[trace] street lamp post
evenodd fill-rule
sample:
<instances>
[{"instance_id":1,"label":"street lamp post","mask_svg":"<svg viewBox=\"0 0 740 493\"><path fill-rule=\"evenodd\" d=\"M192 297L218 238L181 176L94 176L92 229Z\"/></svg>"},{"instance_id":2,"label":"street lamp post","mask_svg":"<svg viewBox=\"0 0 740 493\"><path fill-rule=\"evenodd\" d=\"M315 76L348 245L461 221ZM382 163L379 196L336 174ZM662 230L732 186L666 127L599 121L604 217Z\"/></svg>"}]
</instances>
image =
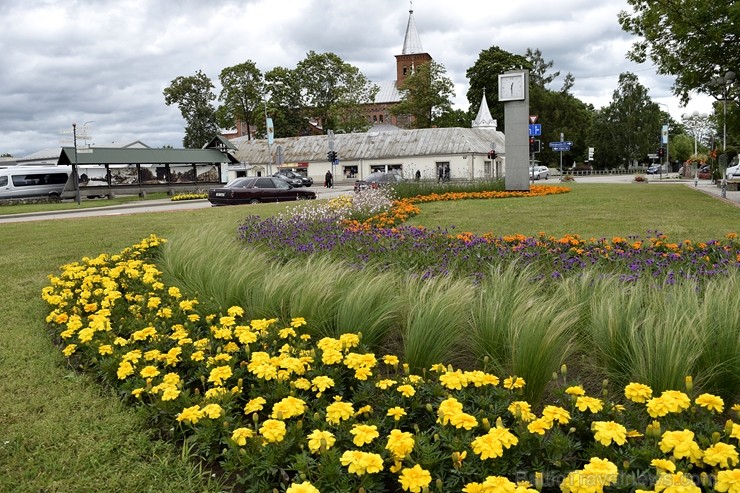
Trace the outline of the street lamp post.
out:
<instances>
[{"instance_id":1,"label":"street lamp post","mask_svg":"<svg viewBox=\"0 0 740 493\"><path fill-rule=\"evenodd\" d=\"M727 124L726 126L727 114L727 99L730 86L734 83L736 76L735 72L731 71L727 71L724 76L713 79L709 84L710 86L717 87L721 86L723 95L723 154L726 160L726 132ZM726 173L725 169L721 169L722 174L721 191L721 195L724 199L726 196Z\"/></svg>"}]
</instances>

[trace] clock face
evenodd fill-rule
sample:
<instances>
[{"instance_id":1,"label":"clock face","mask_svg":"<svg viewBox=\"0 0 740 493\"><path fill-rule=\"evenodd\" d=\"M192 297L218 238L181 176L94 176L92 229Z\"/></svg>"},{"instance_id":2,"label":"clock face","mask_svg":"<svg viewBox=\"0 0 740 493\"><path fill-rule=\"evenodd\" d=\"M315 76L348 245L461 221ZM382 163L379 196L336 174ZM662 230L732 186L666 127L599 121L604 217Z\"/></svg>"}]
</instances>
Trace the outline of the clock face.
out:
<instances>
[{"instance_id":1,"label":"clock face","mask_svg":"<svg viewBox=\"0 0 740 493\"><path fill-rule=\"evenodd\" d=\"M524 73L519 74L503 74L499 75L499 101L525 100Z\"/></svg>"}]
</instances>

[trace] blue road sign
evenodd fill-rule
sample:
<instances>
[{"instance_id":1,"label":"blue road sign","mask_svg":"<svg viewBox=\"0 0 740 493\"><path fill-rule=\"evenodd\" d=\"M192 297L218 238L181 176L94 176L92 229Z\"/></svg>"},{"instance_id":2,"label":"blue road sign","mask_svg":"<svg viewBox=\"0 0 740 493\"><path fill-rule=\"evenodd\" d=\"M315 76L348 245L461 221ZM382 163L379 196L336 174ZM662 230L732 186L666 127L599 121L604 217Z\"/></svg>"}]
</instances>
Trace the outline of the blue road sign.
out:
<instances>
[{"instance_id":1,"label":"blue road sign","mask_svg":"<svg viewBox=\"0 0 740 493\"><path fill-rule=\"evenodd\" d=\"M550 142L549 145L553 151L571 151L572 141L559 141L557 142Z\"/></svg>"},{"instance_id":2,"label":"blue road sign","mask_svg":"<svg viewBox=\"0 0 740 493\"><path fill-rule=\"evenodd\" d=\"M535 136L541 136L541 124L529 124L529 135L530 137Z\"/></svg>"}]
</instances>

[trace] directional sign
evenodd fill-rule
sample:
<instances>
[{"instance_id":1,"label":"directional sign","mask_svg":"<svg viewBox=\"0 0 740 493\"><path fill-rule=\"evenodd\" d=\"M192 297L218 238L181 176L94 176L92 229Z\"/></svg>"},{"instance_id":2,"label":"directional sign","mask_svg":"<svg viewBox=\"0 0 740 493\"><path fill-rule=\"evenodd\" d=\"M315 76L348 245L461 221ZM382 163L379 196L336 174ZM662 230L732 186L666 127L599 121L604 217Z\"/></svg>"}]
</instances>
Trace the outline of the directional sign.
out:
<instances>
[{"instance_id":1,"label":"directional sign","mask_svg":"<svg viewBox=\"0 0 740 493\"><path fill-rule=\"evenodd\" d=\"M571 151L572 141L559 141L557 142L551 142L549 143L549 147L551 147L553 151L557 151L561 152L566 151Z\"/></svg>"},{"instance_id":2,"label":"directional sign","mask_svg":"<svg viewBox=\"0 0 740 493\"><path fill-rule=\"evenodd\" d=\"M529 135L530 137L535 136L541 136L541 124L530 124L529 127Z\"/></svg>"}]
</instances>

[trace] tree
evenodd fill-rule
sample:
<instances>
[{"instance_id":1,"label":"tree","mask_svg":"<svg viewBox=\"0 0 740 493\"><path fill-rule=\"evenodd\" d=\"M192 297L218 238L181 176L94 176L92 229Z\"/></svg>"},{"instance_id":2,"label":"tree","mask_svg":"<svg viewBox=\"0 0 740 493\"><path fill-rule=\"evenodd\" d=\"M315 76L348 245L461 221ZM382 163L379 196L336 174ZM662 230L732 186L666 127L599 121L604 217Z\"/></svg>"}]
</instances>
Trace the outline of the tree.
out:
<instances>
[{"instance_id":1,"label":"tree","mask_svg":"<svg viewBox=\"0 0 740 493\"><path fill-rule=\"evenodd\" d=\"M238 120L247 126L247 137L251 140L252 129L262 106L264 98L264 80L261 72L252 61L248 61L231 67L224 68L220 73L219 78L222 88L219 98L223 103L218 112L220 119L225 120L233 126Z\"/></svg>"},{"instance_id":2,"label":"tree","mask_svg":"<svg viewBox=\"0 0 740 493\"><path fill-rule=\"evenodd\" d=\"M452 109L441 114L434 122L436 126L441 128L446 127L469 127L475 116L461 109Z\"/></svg>"},{"instance_id":3,"label":"tree","mask_svg":"<svg viewBox=\"0 0 740 493\"><path fill-rule=\"evenodd\" d=\"M300 77L295 71L284 67L276 67L265 74L265 89L267 97L267 112L273 119L275 126L275 138L306 135L311 131L302 96L302 87ZM264 119L259 121L257 128L264 138L265 134L265 124Z\"/></svg>"},{"instance_id":4,"label":"tree","mask_svg":"<svg viewBox=\"0 0 740 493\"><path fill-rule=\"evenodd\" d=\"M727 70L737 70L740 66L740 31L737 27L740 23L740 2L721 0L627 0L633 12L621 11L618 18L623 30L641 38L634 42L628 55L631 60L642 63L649 59L658 67L658 73L676 77L672 92L685 104L689 101L691 90L711 94L715 93L709 85L712 78L724 75Z\"/></svg>"},{"instance_id":5,"label":"tree","mask_svg":"<svg viewBox=\"0 0 740 493\"><path fill-rule=\"evenodd\" d=\"M390 110L393 115L408 115L412 117L411 125L415 128L429 128L443 115L452 111L452 104L451 99L454 95L454 85L446 73L444 66L434 61L430 61L416 66L412 74L405 79L399 88L403 94L401 102L396 105Z\"/></svg>"},{"instance_id":6,"label":"tree","mask_svg":"<svg viewBox=\"0 0 740 493\"><path fill-rule=\"evenodd\" d=\"M163 90L166 105L176 104L179 108L182 116L186 120L185 136L182 143L185 148L200 148L211 140L218 132L215 116L215 111L211 103L215 98L213 82L200 70L193 76L179 76L173 80L170 85Z\"/></svg>"},{"instance_id":7,"label":"tree","mask_svg":"<svg viewBox=\"0 0 740 493\"><path fill-rule=\"evenodd\" d=\"M467 94L467 98L471 108L478 108L485 90L490 112L493 117L503 123L503 103L498 102L497 98L498 92L498 75L510 70L525 68L530 68L529 62L522 56L512 54L496 46L493 46L480 52L475 64L466 71L466 77L471 81Z\"/></svg>"},{"instance_id":8,"label":"tree","mask_svg":"<svg viewBox=\"0 0 740 493\"><path fill-rule=\"evenodd\" d=\"M295 71L301 87L302 106L311 112L311 116L319 119L324 129L352 131L358 130L360 118L367 123L362 105L373 102L379 88L373 84L355 67L345 62L333 53L317 53L310 50L305 59L297 64Z\"/></svg>"},{"instance_id":9,"label":"tree","mask_svg":"<svg viewBox=\"0 0 740 493\"><path fill-rule=\"evenodd\" d=\"M650 99L647 89L640 84L636 75L626 72L619 76L618 89L614 91L612 102L596 114L591 139L595 148L594 159L597 167L604 168L627 166L636 160L643 161L649 153L655 153L660 145L660 136L661 128L669 116L660 110L659 106ZM678 124L671 124L670 128L675 128Z\"/></svg>"},{"instance_id":10,"label":"tree","mask_svg":"<svg viewBox=\"0 0 740 493\"><path fill-rule=\"evenodd\" d=\"M529 48L527 48L525 56L530 66L530 72L529 76L530 80L530 85L536 85L540 87L545 88L551 83L560 75L559 71L552 73L547 73L554 66L554 61L545 62L540 49L533 50Z\"/></svg>"}]
</instances>

